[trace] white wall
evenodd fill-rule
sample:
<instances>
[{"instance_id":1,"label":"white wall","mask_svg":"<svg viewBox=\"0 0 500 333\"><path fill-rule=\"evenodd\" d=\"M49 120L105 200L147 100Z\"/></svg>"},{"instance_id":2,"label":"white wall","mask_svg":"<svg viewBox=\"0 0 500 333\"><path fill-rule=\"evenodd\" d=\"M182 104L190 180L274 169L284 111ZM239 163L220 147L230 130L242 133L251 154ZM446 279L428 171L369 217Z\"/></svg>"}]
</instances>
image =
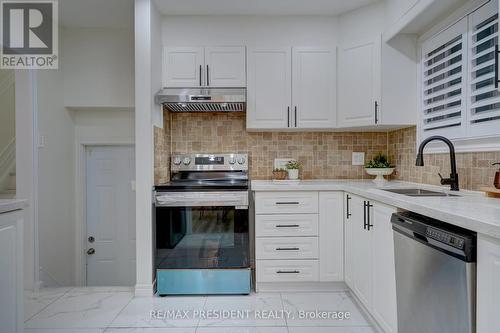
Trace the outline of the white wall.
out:
<instances>
[{"instance_id":1,"label":"white wall","mask_svg":"<svg viewBox=\"0 0 500 333\"><path fill-rule=\"evenodd\" d=\"M45 147L39 149L38 213L40 276L43 285L75 285L78 281L76 274L76 237L78 214L77 208L81 208L80 194L77 190L77 165L79 161L77 153L78 142L134 142L133 85L133 52L132 31L123 29L62 29L60 70L38 71L38 131L45 139Z\"/></svg>"},{"instance_id":2,"label":"white wall","mask_svg":"<svg viewBox=\"0 0 500 333\"><path fill-rule=\"evenodd\" d=\"M45 285L72 285L74 280L74 272L73 268L75 232L74 223L74 171L73 150L74 126L70 112L64 108L62 95L63 87L62 70L57 70L38 71L38 131L45 139L45 147L39 149L39 165L38 198L39 206L38 219L40 262L40 278Z\"/></svg>"},{"instance_id":3,"label":"white wall","mask_svg":"<svg viewBox=\"0 0 500 333\"><path fill-rule=\"evenodd\" d=\"M249 47L257 46L262 47L293 46L336 46L338 34L337 25L337 19L329 16L264 16L260 17L252 16L164 16L162 26L163 45L177 46L210 45L245 45Z\"/></svg>"},{"instance_id":4,"label":"white wall","mask_svg":"<svg viewBox=\"0 0 500 333\"><path fill-rule=\"evenodd\" d=\"M15 135L15 85L14 70L1 69L0 72L0 154Z\"/></svg>"},{"instance_id":5,"label":"white wall","mask_svg":"<svg viewBox=\"0 0 500 333\"><path fill-rule=\"evenodd\" d=\"M72 29L65 28L62 32L62 51L64 55L63 69L64 85L64 105L72 107L131 107L134 103L133 85L134 81L134 69L133 50L134 44L132 31L128 29L92 29L88 28Z\"/></svg>"}]
</instances>

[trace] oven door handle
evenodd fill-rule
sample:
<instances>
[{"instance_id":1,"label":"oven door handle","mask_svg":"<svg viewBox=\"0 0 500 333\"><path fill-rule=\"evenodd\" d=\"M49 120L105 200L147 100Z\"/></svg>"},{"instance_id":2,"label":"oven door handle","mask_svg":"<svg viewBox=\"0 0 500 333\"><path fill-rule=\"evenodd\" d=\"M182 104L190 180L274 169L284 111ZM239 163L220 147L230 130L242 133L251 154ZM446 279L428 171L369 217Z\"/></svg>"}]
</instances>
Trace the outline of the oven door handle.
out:
<instances>
[{"instance_id":1,"label":"oven door handle","mask_svg":"<svg viewBox=\"0 0 500 333\"><path fill-rule=\"evenodd\" d=\"M248 201L248 191L237 191L219 192L215 191L213 192L165 192L156 194L155 205L157 207L235 207L235 209L248 209L249 202Z\"/></svg>"}]
</instances>

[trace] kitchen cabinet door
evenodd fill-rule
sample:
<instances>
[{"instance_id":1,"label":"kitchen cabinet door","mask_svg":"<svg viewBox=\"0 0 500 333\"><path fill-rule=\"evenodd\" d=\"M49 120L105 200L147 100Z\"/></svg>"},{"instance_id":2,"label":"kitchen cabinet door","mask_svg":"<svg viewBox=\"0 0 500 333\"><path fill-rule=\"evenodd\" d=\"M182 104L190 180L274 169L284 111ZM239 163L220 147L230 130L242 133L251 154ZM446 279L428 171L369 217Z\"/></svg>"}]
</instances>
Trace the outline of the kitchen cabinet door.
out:
<instances>
[{"instance_id":1,"label":"kitchen cabinet door","mask_svg":"<svg viewBox=\"0 0 500 333\"><path fill-rule=\"evenodd\" d=\"M380 101L381 41L379 38L375 40L356 43L339 47L338 60L338 107L337 111L338 115L338 125L342 127L351 127L376 125L379 119Z\"/></svg>"},{"instance_id":2,"label":"kitchen cabinet door","mask_svg":"<svg viewBox=\"0 0 500 333\"><path fill-rule=\"evenodd\" d=\"M247 101L247 129L281 129L288 128L291 123L291 112L290 108L291 98L291 48L282 48L280 49L252 49L248 51L248 78Z\"/></svg>"},{"instance_id":3,"label":"kitchen cabinet door","mask_svg":"<svg viewBox=\"0 0 500 333\"><path fill-rule=\"evenodd\" d=\"M373 227L369 228L373 238L372 242L373 246L372 250L373 262L373 306L372 315L383 329L385 333L393 333L397 332L397 311L396 292L395 269L394 252L393 233L391 221L391 216L396 210L395 208L374 202L372 207L373 215Z\"/></svg>"},{"instance_id":4,"label":"kitchen cabinet door","mask_svg":"<svg viewBox=\"0 0 500 333\"><path fill-rule=\"evenodd\" d=\"M478 235L477 246L477 333L483 333L500 332L500 316L498 315L500 307L500 288L498 284L500 280L500 240L491 238L483 235Z\"/></svg>"},{"instance_id":5,"label":"kitchen cabinet door","mask_svg":"<svg viewBox=\"0 0 500 333\"><path fill-rule=\"evenodd\" d=\"M369 218L365 213L364 204L365 200L363 198L353 195L352 198L353 225L352 240L352 259L353 263L352 272L354 285L353 290L356 295L367 309L371 309L372 301L372 253L373 247L372 238L372 232L368 231L364 226L365 220ZM370 216L370 220L373 221L373 216Z\"/></svg>"},{"instance_id":6,"label":"kitchen cabinet door","mask_svg":"<svg viewBox=\"0 0 500 333\"><path fill-rule=\"evenodd\" d=\"M0 312L0 320L2 332L22 333L24 329L23 300L24 302L23 291L23 232L21 211L16 211L0 214L0 306L2 310Z\"/></svg>"},{"instance_id":7,"label":"kitchen cabinet door","mask_svg":"<svg viewBox=\"0 0 500 333\"><path fill-rule=\"evenodd\" d=\"M356 215L353 215L354 211L352 209L352 194L346 192L344 195L344 278L346 283L349 288L354 289L353 268L354 264L353 257L353 248L354 244L353 239L353 230L355 223Z\"/></svg>"},{"instance_id":8,"label":"kitchen cabinet door","mask_svg":"<svg viewBox=\"0 0 500 333\"><path fill-rule=\"evenodd\" d=\"M236 46L234 47L205 47L205 85L211 87L246 87L246 51L244 46Z\"/></svg>"},{"instance_id":9,"label":"kitchen cabinet door","mask_svg":"<svg viewBox=\"0 0 500 333\"><path fill-rule=\"evenodd\" d=\"M343 215L343 192L319 192L319 233L320 281L342 281L343 279Z\"/></svg>"},{"instance_id":10,"label":"kitchen cabinet door","mask_svg":"<svg viewBox=\"0 0 500 333\"><path fill-rule=\"evenodd\" d=\"M292 105L293 109L292 120L292 127L307 129L325 129L334 128L336 124L336 50L327 48L323 49L313 48L293 48L292 57Z\"/></svg>"},{"instance_id":11,"label":"kitchen cabinet door","mask_svg":"<svg viewBox=\"0 0 500 333\"><path fill-rule=\"evenodd\" d=\"M204 76L204 47L165 47L163 55L163 87L197 87L205 85Z\"/></svg>"}]
</instances>

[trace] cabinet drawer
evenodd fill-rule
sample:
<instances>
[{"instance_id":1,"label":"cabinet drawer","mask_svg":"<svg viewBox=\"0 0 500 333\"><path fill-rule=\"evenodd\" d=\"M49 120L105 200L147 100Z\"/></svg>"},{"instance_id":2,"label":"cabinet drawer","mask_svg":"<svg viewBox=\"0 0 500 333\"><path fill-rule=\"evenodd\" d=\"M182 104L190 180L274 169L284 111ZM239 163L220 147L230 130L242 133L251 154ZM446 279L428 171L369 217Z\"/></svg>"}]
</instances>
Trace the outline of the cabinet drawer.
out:
<instances>
[{"instance_id":1,"label":"cabinet drawer","mask_svg":"<svg viewBox=\"0 0 500 333\"><path fill-rule=\"evenodd\" d=\"M256 215L255 226L256 237L298 236L318 236L318 214L311 214L289 215L284 214L282 215Z\"/></svg>"},{"instance_id":2,"label":"cabinet drawer","mask_svg":"<svg viewBox=\"0 0 500 333\"><path fill-rule=\"evenodd\" d=\"M319 281L319 264L318 260L256 260L256 274L257 282L287 282L310 281Z\"/></svg>"},{"instance_id":3,"label":"cabinet drawer","mask_svg":"<svg viewBox=\"0 0 500 333\"><path fill-rule=\"evenodd\" d=\"M255 196L255 208L256 214L275 214L298 213L318 213L318 192L258 192Z\"/></svg>"},{"instance_id":4,"label":"cabinet drawer","mask_svg":"<svg viewBox=\"0 0 500 333\"><path fill-rule=\"evenodd\" d=\"M257 238L255 246L256 252L256 259L317 259L319 256L318 241L318 237L282 237L280 238Z\"/></svg>"}]
</instances>

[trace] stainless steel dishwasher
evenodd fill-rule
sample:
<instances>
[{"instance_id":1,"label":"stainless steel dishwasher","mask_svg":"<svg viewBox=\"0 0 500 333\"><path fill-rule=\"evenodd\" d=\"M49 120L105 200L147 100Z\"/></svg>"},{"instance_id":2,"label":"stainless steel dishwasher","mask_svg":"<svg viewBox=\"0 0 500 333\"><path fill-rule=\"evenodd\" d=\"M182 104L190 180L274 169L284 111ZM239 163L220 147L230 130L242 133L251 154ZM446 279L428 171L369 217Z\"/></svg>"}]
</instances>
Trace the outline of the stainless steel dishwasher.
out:
<instances>
[{"instance_id":1,"label":"stainless steel dishwasher","mask_svg":"<svg viewBox=\"0 0 500 333\"><path fill-rule=\"evenodd\" d=\"M393 213L391 220L394 232L394 242L397 296L398 332L403 333L466 333L475 332L476 263L476 234L468 230L410 212Z\"/></svg>"}]
</instances>

